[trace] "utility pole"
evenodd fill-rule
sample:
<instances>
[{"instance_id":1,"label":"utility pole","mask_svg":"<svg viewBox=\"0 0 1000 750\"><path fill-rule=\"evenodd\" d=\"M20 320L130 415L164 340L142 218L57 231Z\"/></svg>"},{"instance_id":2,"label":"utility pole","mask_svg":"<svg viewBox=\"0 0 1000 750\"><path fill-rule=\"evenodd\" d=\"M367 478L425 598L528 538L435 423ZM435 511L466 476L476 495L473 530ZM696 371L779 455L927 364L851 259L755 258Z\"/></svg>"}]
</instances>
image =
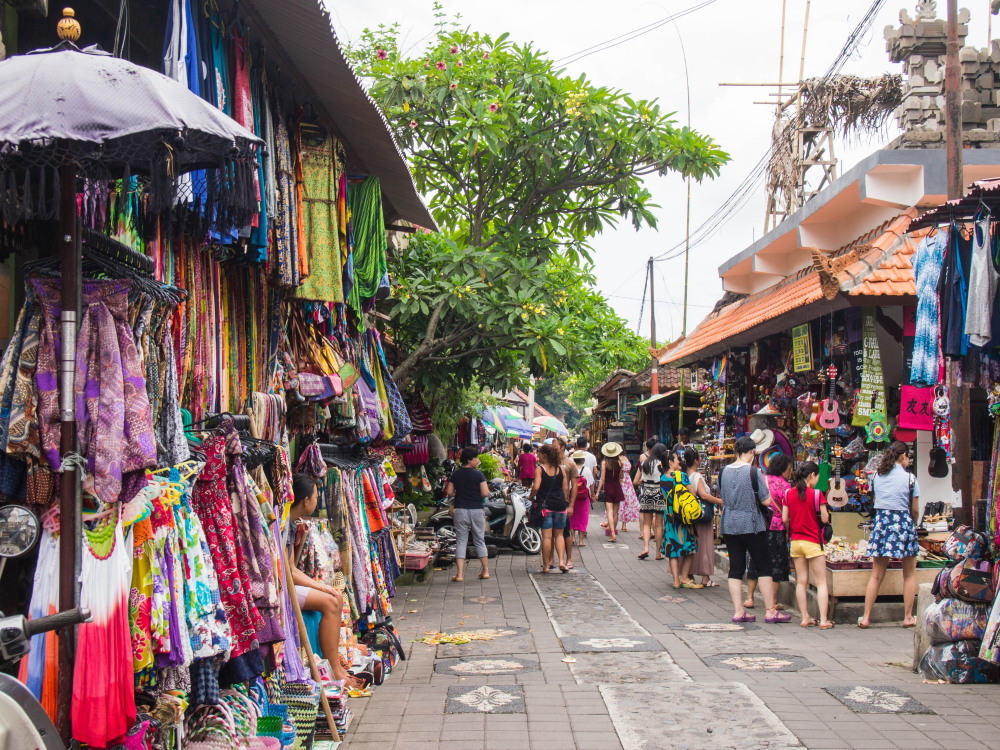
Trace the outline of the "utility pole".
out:
<instances>
[{"instance_id":1,"label":"utility pole","mask_svg":"<svg viewBox=\"0 0 1000 750\"><path fill-rule=\"evenodd\" d=\"M945 83L946 158L948 199L954 200L963 197L963 146L961 112L961 85L960 74L957 0L947 0L947 20ZM961 505L954 509L956 524L973 524L973 503L971 481L971 450L970 395L968 386L952 384L950 389L955 467L952 471L952 489L961 493Z\"/></svg>"},{"instance_id":2,"label":"utility pole","mask_svg":"<svg viewBox=\"0 0 1000 750\"><path fill-rule=\"evenodd\" d=\"M651 255L647 262L650 296L650 345L652 356L651 383L651 395L655 395L659 394L658 364L658 357L655 351L657 347L655 313L654 278L653 276L654 260Z\"/></svg>"}]
</instances>

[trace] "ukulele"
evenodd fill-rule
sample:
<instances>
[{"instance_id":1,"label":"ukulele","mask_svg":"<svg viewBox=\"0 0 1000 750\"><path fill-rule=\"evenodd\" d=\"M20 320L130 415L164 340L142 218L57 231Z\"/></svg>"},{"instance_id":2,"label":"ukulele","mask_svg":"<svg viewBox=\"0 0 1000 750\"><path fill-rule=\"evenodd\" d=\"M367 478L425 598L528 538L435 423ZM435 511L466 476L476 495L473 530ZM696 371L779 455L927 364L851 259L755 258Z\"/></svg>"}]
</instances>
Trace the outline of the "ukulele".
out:
<instances>
[{"instance_id":1,"label":"ukulele","mask_svg":"<svg viewBox=\"0 0 1000 750\"><path fill-rule=\"evenodd\" d=\"M831 364L827 370L828 382L828 397L822 401L818 421L821 428L831 430L835 429L840 425L839 404L836 399L836 387L837 367Z\"/></svg>"},{"instance_id":2,"label":"ukulele","mask_svg":"<svg viewBox=\"0 0 1000 750\"><path fill-rule=\"evenodd\" d=\"M827 501L828 505L834 508L844 507L848 501L848 495L846 487L846 483L842 477L842 468L841 463L842 449L839 445L834 447L834 477L830 482L827 492Z\"/></svg>"}]
</instances>

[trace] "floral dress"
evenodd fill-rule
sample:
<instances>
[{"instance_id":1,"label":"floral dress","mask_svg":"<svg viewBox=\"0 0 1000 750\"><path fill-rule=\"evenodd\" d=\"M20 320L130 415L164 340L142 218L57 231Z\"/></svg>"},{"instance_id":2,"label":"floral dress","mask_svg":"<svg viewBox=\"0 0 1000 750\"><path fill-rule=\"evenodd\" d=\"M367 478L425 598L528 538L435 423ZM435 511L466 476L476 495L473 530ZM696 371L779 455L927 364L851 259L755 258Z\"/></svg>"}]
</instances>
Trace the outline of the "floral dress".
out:
<instances>
[{"instance_id":1,"label":"floral dress","mask_svg":"<svg viewBox=\"0 0 1000 750\"><path fill-rule=\"evenodd\" d=\"M665 474L661 476L661 483L666 483L667 487L663 490L666 497L666 506L663 513L664 519L664 534L660 552L669 558L679 558L694 554L697 550L697 540L694 530L691 525L683 524L674 512L672 495L675 484L675 478L671 475ZM679 472L681 482L686 485L691 483L687 473Z\"/></svg>"},{"instance_id":2,"label":"floral dress","mask_svg":"<svg viewBox=\"0 0 1000 750\"><path fill-rule=\"evenodd\" d=\"M634 486L630 480L631 474L631 464L628 459L622 456L622 473L621 486L624 499L619 511L619 521L623 524L639 521L639 500Z\"/></svg>"}]
</instances>

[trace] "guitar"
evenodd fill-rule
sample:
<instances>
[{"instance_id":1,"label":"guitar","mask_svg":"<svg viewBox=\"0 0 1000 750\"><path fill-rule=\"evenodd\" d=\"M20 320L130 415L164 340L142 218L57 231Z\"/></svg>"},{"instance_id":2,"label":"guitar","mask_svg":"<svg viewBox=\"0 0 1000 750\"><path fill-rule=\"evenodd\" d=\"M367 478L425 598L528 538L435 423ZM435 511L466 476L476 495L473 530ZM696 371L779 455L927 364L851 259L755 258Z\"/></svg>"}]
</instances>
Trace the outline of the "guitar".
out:
<instances>
[{"instance_id":1,"label":"guitar","mask_svg":"<svg viewBox=\"0 0 1000 750\"><path fill-rule=\"evenodd\" d=\"M831 430L836 428L840 425L839 404L836 399L836 389L837 367L831 364L827 371L828 379L829 383L828 388L828 397L822 401L820 414L818 420L820 427Z\"/></svg>"},{"instance_id":2,"label":"guitar","mask_svg":"<svg viewBox=\"0 0 1000 750\"><path fill-rule=\"evenodd\" d=\"M827 502L830 507L837 508L844 507L848 501L848 495L846 487L846 483L842 477L842 467L841 463L842 449L839 445L834 448L834 477L830 482L829 488L827 491Z\"/></svg>"}]
</instances>

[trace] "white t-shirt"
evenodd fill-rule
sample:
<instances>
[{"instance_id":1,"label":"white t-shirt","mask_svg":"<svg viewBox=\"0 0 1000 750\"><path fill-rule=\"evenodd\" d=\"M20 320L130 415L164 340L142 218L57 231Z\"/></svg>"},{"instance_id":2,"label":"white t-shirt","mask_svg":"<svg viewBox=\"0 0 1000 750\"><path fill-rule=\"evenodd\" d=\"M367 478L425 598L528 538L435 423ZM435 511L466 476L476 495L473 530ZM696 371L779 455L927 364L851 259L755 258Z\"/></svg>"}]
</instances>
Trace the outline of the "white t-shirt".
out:
<instances>
[{"instance_id":1,"label":"white t-shirt","mask_svg":"<svg viewBox=\"0 0 1000 750\"><path fill-rule=\"evenodd\" d=\"M593 487L596 481L595 475L595 471L598 465L597 460L593 453L586 451L583 468L580 473L585 479L589 488Z\"/></svg>"}]
</instances>

